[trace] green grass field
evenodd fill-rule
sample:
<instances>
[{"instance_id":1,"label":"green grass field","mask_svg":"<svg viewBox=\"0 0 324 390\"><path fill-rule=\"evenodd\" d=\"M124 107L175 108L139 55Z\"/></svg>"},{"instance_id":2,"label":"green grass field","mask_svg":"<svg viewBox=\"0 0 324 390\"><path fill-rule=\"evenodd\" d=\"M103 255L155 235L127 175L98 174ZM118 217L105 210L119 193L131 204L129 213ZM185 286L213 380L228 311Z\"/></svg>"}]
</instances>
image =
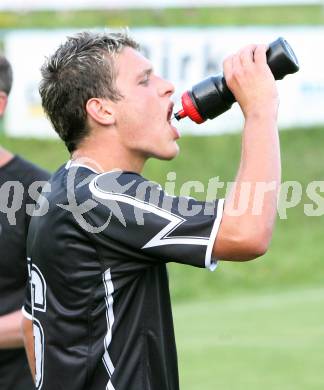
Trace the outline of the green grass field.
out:
<instances>
[{"instance_id":1,"label":"green grass field","mask_svg":"<svg viewBox=\"0 0 324 390\"><path fill-rule=\"evenodd\" d=\"M320 5L305 6L270 6L248 7L203 7L195 8L143 9L84 11L46 12L22 12L18 13L10 12L0 12L0 28L35 28L94 27L103 26L112 27L131 26L129 27L142 26L160 26L231 25L244 25L248 24L259 25L288 25L301 24L322 25L324 22L324 8Z\"/></svg>"},{"instance_id":2,"label":"green grass field","mask_svg":"<svg viewBox=\"0 0 324 390\"><path fill-rule=\"evenodd\" d=\"M308 390L320 390L324 388L323 362L324 352L324 316L323 312L324 298L324 288L297 289L295 288L285 291L275 289L267 294L256 291L252 293L236 294L232 297L215 296L211 299L174 305L174 312L180 367L180 376L181 388L187 390Z\"/></svg>"}]
</instances>

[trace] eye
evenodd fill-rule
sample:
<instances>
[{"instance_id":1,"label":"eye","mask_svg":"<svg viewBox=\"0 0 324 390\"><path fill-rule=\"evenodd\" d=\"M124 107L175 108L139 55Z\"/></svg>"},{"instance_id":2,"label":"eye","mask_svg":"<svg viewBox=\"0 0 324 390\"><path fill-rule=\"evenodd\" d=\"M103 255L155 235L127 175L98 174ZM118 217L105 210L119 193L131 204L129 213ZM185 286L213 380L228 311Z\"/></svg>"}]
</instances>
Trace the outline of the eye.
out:
<instances>
[{"instance_id":1,"label":"eye","mask_svg":"<svg viewBox=\"0 0 324 390\"><path fill-rule=\"evenodd\" d=\"M148 74L138 83L141 85L148 85L150 79Z\"/></svg>"}]
</instances>

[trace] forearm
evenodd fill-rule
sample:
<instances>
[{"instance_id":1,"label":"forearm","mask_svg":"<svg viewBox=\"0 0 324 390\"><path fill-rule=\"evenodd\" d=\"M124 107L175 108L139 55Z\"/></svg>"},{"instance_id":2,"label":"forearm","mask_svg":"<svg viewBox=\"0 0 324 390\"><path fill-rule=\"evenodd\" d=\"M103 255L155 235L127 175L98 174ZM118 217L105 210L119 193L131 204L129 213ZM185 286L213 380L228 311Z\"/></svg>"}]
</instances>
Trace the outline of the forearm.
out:
<instances>
[{"instance_id":1,"label":"forearm","mask_svg":"<svg viewBox=\"0 0 324 390\"><path fill-rule=\"evenodd\" d=\"M279 140L276 122L276 110L272 113L247 117L243 134L241 160L236 179L231 191L225 200L224 213L217 240L214 245L213 255L223 260L240 261L252 260L264 254L268 248L272 235L277 207L277 200L281 177Z\"/></svg>"},{"instance_id":2,"label":"forearm","mask_svg":"<svg viewBox=\"0 0 324 390\"><path fill-rule=\"evenodd\" d=\"M254 237L264 239L264 244L267 246L271 237L276 214L278 191L280 185L281 177L280 149L275 110L269 110L269 113L263 113L259 115L255 115L246 119L242 142L242 149L241 160L235 183L231 192L227 198L225 204L225 214L233 215L232 218L237 219L236 224L243 232ZM236 214L232 212L241 204L243 211Z\"/></svg>"},{"instance_id":3,"label":"forearm","mask_svg":"<svg viewBox=\"0 0 324 390\"><path fill-rule=\"evenodd\" d=\"M22 315L21 310L19 310L0 317L0 349L7 349L23 347L23 338L21 330L21 325Z\"/></svg>"},{"instance_id":4,"label":"forearm","mask_svg":"<svg viewBox=\"0 0 324 390\"><path fill-rule=\"evenodd\" d=\"M34 344L33 327L32 320L26 319L28 318L23 317L22 324L23 335L25 348L28 360L29 365L32 375L32 376L35 381L35 359Z\"/></svg>"}]
</instances>

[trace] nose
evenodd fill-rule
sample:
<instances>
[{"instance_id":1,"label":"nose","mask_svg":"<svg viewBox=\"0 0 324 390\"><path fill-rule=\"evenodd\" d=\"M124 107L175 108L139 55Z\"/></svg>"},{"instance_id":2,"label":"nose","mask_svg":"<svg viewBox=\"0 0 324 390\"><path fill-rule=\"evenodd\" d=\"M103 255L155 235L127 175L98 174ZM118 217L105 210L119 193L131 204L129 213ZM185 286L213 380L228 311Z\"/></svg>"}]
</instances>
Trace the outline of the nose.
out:
<instances>
[{"instance_id":1,"label":"nose","mask_svg":"<svg viewBox=\"0 0 324 390\"><path fill-rule=\"evenodd\" d=\"M159 88L158 89L159 95L163 96L166 95L170 95L170 96L174 93L175 89L174 84L169 81L162 78L160 78Z\"/></svg>"}]
</instances>

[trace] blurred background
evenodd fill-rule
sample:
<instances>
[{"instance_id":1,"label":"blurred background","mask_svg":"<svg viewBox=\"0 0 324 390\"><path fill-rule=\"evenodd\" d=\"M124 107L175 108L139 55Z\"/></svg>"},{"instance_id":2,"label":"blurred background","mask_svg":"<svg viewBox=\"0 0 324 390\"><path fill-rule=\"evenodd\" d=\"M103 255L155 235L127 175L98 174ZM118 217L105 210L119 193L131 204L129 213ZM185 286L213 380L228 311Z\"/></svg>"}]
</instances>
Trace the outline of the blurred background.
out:
<instances>
[{"instance_id":1,"label":"blurred background","mask_svg":"<svg viewBox=\"0 0 324 390\"><path fill-rule=\"evenodd\" d=\"M127 26L133 36L141 42L143 51L152 61L157 71L174 82L177 90L174 99L178 108L181 93L206 76L220 72L223 59L228 53L252 42L268 43L280 36L285 37L294 49L300 62L300 72L278 82L281 102L279 119L282 154L283 181L298 181L302 190L301 198L292 190L288 192L287 205L299 204L287 210L286 218L279 218L269 252L261 260L239 264L222 262L214 273L171 263L169 268L179 359L181 388L187 390L260 390L312 390L324 388L323 364L324 360L324 242L323 238L324 192L323 176L324 144L324 1L299 0L163 0L153 3L146 0L0 0L0 48L12 63L14 70L14 84L7 113L0 125L0 144L51 171L55 170L70 157L43 115L37 89L40 76L39 69L45 58L68 35L84 29L114 29ZM210 178L218 176L221 182L233 181L239 161L242 118L238 108L234 106L229 112L203 125L195 125L185 118L178 126L183 135L179 142L181 153L174 161L166 162L149 160L143 176L165 185L168 172L176 172L175 190L178 194L184 182L198 180L207 185ZM321 183L316 191L317 202L311 199L307 187L313 180ZM304 205L311 205L315 211L313 216L305 216ZM207 194L194 192L190 194L202 200ZM217 196L225 196L221 190Z\"/></svg>"}]
</instances>

